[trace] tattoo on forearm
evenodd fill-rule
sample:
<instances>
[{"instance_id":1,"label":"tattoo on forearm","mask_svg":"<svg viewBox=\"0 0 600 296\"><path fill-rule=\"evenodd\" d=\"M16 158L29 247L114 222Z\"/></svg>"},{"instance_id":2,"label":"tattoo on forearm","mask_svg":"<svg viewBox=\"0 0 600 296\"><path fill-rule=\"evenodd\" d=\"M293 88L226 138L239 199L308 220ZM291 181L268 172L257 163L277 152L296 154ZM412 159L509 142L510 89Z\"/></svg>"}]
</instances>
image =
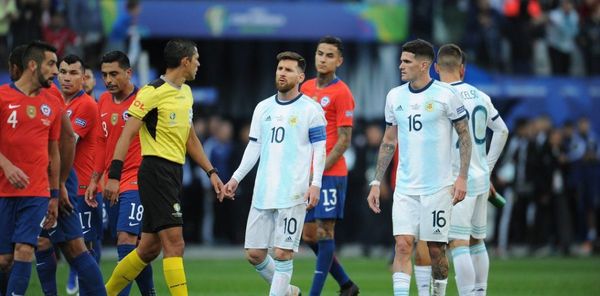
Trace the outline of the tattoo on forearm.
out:
<instances>
[{"instance_id":1,"label":"tattoo on forearm","mask_svg":"<svg viewBox=\"0 0 600 296\"><path fill-rule=\"evenodd\" d=\"M333 166L337 162L347 149L350 145L351 136L352 132L352 127L341 127L337 129L338 135L338 139L336 143L326 158L325 166L325 170L327 170Z\"/></svg>"},{"instance_id":2,"label":"tattoo on forearm","mask_svg":"<svg viewBox=\"0 0 600 296\"><path fill-rule=\"evenodd\" d=\"M376 171L375 176L375 180L381 181L393 157L395 151L396 145L388 143L383 142L380 146L377 163Z\"/></svg>"},{"instance_id":3,"label":"tattoo on forearm","mask_svg":"<svg viewBox=\"0 0 600 296\"><path fill-rule=\"evenodd\" d=\"M466 118L461 120L454 123L455 129L459 137L460 166L460 176L467 177L468 173L471 156L471 145L472 147L468 126L468 122Z\"/></svg>"}]
</instances>

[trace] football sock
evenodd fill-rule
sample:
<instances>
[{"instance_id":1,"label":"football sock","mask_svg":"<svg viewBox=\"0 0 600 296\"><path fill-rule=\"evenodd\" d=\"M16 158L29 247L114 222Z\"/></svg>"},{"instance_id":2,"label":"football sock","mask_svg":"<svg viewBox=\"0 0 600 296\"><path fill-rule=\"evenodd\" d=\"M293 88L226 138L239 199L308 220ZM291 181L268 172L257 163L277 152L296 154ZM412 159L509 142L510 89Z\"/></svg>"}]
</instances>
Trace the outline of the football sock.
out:
<instances>
[{"instance_id":1,"label":"football sock","mask_svg":"<svg viewBox=\"0 0 600 296\"><path fill-rule=\"evenodd\" d=\"M318 249L316 266L313 278L310 294L312 296L316 296L321 295L322 290L324 285L332 263L335 246L334 240L330 239L325 240L320 240L318 243Z\"/></svg>"},{"instance_id":2,"label":"football sock","mask_svg":"<svg viewBox=\"0 0 600 296\"><path fill-rule=\"evenodd\" d=\"M337 282L340 287L344 287L349 284L352 285L351 281L349 277L342 266L339 262L337 258L334 253L331 266L329 270L329 272ZM319 248L318 244L308 244L308 246L312 249L316 256L317 255L318 255Z\"/></svg>"},{"instance_id":3,"label":"football sock","mask_svg":"<svg viewBox=\"0 0 600 296\"><path fill-rule=\"evenodd\" d=\"M475 284L475 273L471 259L469 247L465 246L454 247L451 251L453 262L454 267L456 276L455 275L459 295L463 296L467 295L471 295Z\"/></svg>"},{"instance_id":4,"label":"football sock","mask_svg":"<svg viewBox=\"0 0 600 296\"><path fill-rule=\"evenodd\" d=\"M89 252L84 252L76 257L70 262L73 269L75 269L78 275L78 279L80 294L87 295L106 295L106 291L103 285L103 280L101 272L98 265L95 260Z\"/></svg>"},{"instance_id":5,"label":"football sock","mask_svg":"<svg viewBox=\"0 0 600 296\"><path fill-rule=\"evenodd\" d=\"M31 274L31 262L27 262L14 260L8 283L7 291L6 295L26 295L26 292L30 278Z\"/></svg>"},{"instance_id":6,"label":"football sock","mask_svg":"<svg viewBox=\"0 0 600 296\"><path fill-rule=\"evenodd\" d=\"M135 245L127 244L117 245L117 249L118 257L119 261L123 260L127 255L135 249ZM123 289L119 294L119 296L125 296L129 295L132 284L131 283L124 287Z\"/></svg>"},{"instance_id":7,"label":"football sock","mask_svg":"<svg viewBox=\"0 0 600 296\"><path fill-rule=\"evenodd\" d=\"M139 256L136 251L131 252L117 264L111 276L106 284L106 289L109 296L113 296L118 294L122 290L136 278L139 274L147 265Z\"/></svg>"},{"instance_id":8,"label":"football sock","mask_svg":"<svg viewBox=\"0 0 600 296\"><path fill-rule=\"evenodd\" d=\"M470 255L473 263L475 274L475 295L486 295L488 275L489 269L489 259L487 250L484 242L480 242L480 243L470 247Z\"/></svg>"},{"instance_id":9,"label":"football sock","mask_svg":"<svg viewBox=\"0 0 600 296\"><path fill-rule=\"evenodd\" d=\"M275 263L273 259L268 253L265 259L262 263L261 263L255 266L255 269L266 282L270 285L272 282L275 270Z\"/></svg>"},{"instance_id":10,"label":"football sock","mask_svg":"<svg viewBox=\"0 0 600 296\"><path fill-rule=\"evenodd\" d=\"M396 296L409 296L410 280L411 276L408 274L400 272L397 272L393 273L393 295Z\"/></svg>"},{"instance_id":11,"label":"football sock","mask_svg":"<svg viewBox=\"0 0 600 296\"><path fill-rule=\"evenodd\" d=\"M48 296L53 295L57 295L57 288L56 277L57 263L54 249L53 247L49 248L50 249L35 252L36 260L36 268L43 293Z\"/></svg>"},{"instance_id":12,"label":"football sock","mask_svg":"<svg viewBox=\"0 0 600 296\"><path fill-rule=\"evenodd\" d=\"M431 277L432 271L431 266L420 266L414 265L414 273L419 296L430 296Z\"/></svg>"},{"instance_id":13,"label":"football sock","mask_svg":"<svg viewBox=\"0 0 600 296\"><path fill-rule=\"evenodd\" d=\"M445 296L446 289L447 283L447 279L440 280L434 279L433 282L432 296Z\"/></svg>"},{"instance_id":14,"label":"football sock","mask_svg":"<svg viewBox=\"0 0 600 296\"><path fill-rule=\"evenodd\" d=\"M186 279L182 257L169 257L163 259L163 269L165 280L170 291L171 295L177 295L186 296L188 295Z\"/></svg>"},{"instance_id":15,"label":"football sock","mask_svg":"<svg viewBox=\"0 0 600 296\"><path fill-rule=\"evenodd\" d=\"M285 296L289 288L293 270L293 260L285 260L281 261L279 260L275 260L275 271L273 276L273 280L271 284L269 295L272 296Z\"/></svg>"}]
</instances>

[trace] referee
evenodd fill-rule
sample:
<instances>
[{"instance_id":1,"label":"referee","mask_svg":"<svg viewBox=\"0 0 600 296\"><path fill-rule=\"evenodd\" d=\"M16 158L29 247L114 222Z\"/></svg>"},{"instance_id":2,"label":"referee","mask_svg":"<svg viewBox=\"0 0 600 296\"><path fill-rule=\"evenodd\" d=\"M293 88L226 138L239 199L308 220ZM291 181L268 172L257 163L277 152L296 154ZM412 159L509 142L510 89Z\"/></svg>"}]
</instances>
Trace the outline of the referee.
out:
<instances>
[{"instance_id":1,"label":"referee","mask_svg":"<svg viewBox=\"0 0 600 296\"><path fill-rule=\"evenodd\" d=\"M112 162L108 174L108 180L104 190L104 196L114 204L118 198L119 183L123 161L131 141L139 133L143 158L138 174L139 189L141 202L144 208L141 239L136 249L118 263L106 285L108 295L116 295L126 286L137 277L140 272L163 251L163 268L166 282L171 295L188 295L183 263L184 243L182 232L183 222L179 197L182 186L182 168L187 150L193 160L201 166L207 173L220 201L224 198L223 185L217 173L205 155L203 148L191 125L193 114L192 108L193 100L191 89L184 82L194 80L199 66L197 46L192 42L184 40L170 40L164 50L164 58L166 65L166 73L156 80L143 87L128 110L129 116L122 133L116 145Z\"/></svg>"}]
</instances>

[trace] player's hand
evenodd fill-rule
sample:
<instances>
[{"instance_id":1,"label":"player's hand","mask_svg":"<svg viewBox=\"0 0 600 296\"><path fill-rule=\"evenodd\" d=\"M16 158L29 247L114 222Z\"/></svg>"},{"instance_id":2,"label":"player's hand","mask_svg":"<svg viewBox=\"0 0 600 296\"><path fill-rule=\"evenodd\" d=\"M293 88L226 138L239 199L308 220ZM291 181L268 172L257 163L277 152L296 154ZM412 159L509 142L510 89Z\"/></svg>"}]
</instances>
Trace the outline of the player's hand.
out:
<instances>
[{"instance_id":1,"label":"player's hand","mask_svg":"<svg viewBox=\"0 0 600 296\"><path fill-rule=\"evenodd\" d=\"M454 184L453 189L452 196L453 194L452 203L453 205L457 205L456 204L464 199L466 195L466 180L464 177L458 176Z\"/></svg>"},{"instance_id":2,"label":"player's hand","mask_svg":"<svg viewBox=\"0 0 600 296\"><path fill-rule=\"evenodd\" d=\"M367 198L368 204L371 209L374 213L378 214L381 212L380 205L380 186L374 185L372 186L371 186L369 194Z\"/></svg>"},{"instance_id":3,"label":"player's hand","mask_svg":"<svg viewBox=\"0 0 600 296\"><path fill-rule=\"evenodd\" d=\"M225 195L231 197L231 199L234 199L235 193L239 184L239 183L236 179L232 178L224 185L223 190Z\"/></svg>"},{"instance_id":4,"label":"player's hand","mask_svg":"<svg viewBox=\"0 0 600 296\"><path fill-rule=\"evenodd\" d=\"M58 198L50 198L48 206L48 210L46 215L42 224L43 229L49 229L55 226L57 221L58 211Z\"/></svg>"},{"instance_id":5,"label":"player's hand","mask_svg":"<svg viewBox=\"0 0 600 296\"><path fill-rule=\"evenodd\" d=\"M211 183L216 194L216 197L221 203L226 196L229 200L234 198L231 196L227 196L225 195L225 191L223 189L224 186L221 180L218 175L219 174L214 173L210 175L210 179Z\"/></svg>"},{"instance_id":6,"label":"player's hand","mask_svg":"<svg viewBox=\"0 0 600 296\"><path fill-rule=\"evenodd\" d=\"M315 186L311 185L308 190L305 194L304 199L306 203L307 201L307 210L309 210L315 207L318 203L320 196L320 187Z\"/></svg>"},{"instance_id":7,"label":"player's hand","mask_svg":"<svg viewBox=\"0 0 600 296\"><path fill-rule=\"evenodd\" d=\"M74 207L71 203L69 199L68 193L66 187L64 183L61 183L60 186L59 194L58 207L60 210L61 214L66 215L70 215L73 211Z\"/></svg>"},{"instance_id":8,"label":"player's hand","mask_svg":"<svg viewBox=\"0 0 600 296\"><path fill-rule=\"evenodd\" d=\"M492 198L496 196L496 190L493 184L490 181L490 188L489 192L488 199Z\"/></svg>"},{"instance_id":9,"label":"player's hand","mask_svg":"<svg viewBox=\"0 0 600 296\"><path fill-rule=\"evenodd\" d=\"M29 184L29 178L22 170L15 166L11 163L8 163L7 165L3 167L4 174L5 176L9 181L11 185L18 189L25 189Z\"/></svg>"},{"instance_id":10,"label":"player's hand","mask_svg":"<svg viewBox=\"0 0 600 296\"><path fill-rule=\"evenodd\" d=\"M99 205L96 199L96 195L97 183L93 180L91 180L90 183L87 188L85 194L85 201L87 205L93 208L95 208Z\"/></svg>"},{"instance_id":11,"label":"player's hand","mask_svg":"<svg viewBox=\"0 0 600 296\"><path fill-rule=\"evenodd\" d=\"M110 201L110 206L111 206L115 205L118 201L119 197L119 188L120 184L119 180L109 178L104 188L103 194L104 198Z\"/></svg>"}]
</instances>

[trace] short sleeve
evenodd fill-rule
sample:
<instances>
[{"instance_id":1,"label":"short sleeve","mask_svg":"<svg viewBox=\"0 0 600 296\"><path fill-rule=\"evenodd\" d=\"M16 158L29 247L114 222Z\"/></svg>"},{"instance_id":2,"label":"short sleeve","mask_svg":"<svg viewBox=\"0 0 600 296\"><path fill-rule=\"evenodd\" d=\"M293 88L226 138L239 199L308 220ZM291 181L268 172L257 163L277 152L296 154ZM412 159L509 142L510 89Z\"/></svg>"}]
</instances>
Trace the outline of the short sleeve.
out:
<instances>
[{"instance_id":1,"label":"short sleeve","mask_svg":"<svg viewBox=\"0 0 600 296\"><path fill-rule=\"evenodd\" d=\"M354 103L354 99L350 90L346 88L343 92L340 93L340 96L335 99L336 109L336 127L348 126L352 126L353 124L354 109L355 105Z\"/></svg>"},{"instance_id":2,"label":"short sleeve","mask_svg":"<svg viewBox=\"0 0 600 296\"><path fill-rule=\"evenodd\" d=\"M128 110L130 116L132 116L142 121L146 115L158 105L158 99L155 94L155 86L146 85L139 91L135 99L130 106Z\"/></svg>"},{"instance_id":3,"label":"short sleeve","mask_svg":"<svg viewBox=\"0 0 600 296\"><path fill-rule=\"evenodd\" d=\"M89 132L96 128L97 128L98 109L96 103L89 101L81 106L79 111L71 117L73 129L76 134L81 138L85 138L89 135L94 134Z\"/></svg>"},{"instance_id":4,"label":"short sleeve","mask_svg":"<svg viewBox=\"0 0 600 296\"><path fill-rule=\"evenodd\" d=\"M264 108L262 108L262 104L259 104L255 109L253 114L251 123L250 128L249 137L250 141L252 141L260 143L261 141L261 130L260 125L262 114Z\"/></svg>"},{"instance_id":5,"label":"short sleeve","mask_svg":"<svg viewBox=\"0 0 600 296\"><path fill-rule=\"evenodd\" d=\"M393 126L397 125L397 121L394 114L394 110L393 106L391 102L391 91L389 92L386 99L385 109L384 114L385 112L385 120L387 125L393 125Z\"/></svg>"},{"instance_id":6,"label":"short sleeve","mask_svg":"<svg viewBox=\"0 0 600 296\"><path fill-rule=\"evenodd\" d=\"M448 99L446 112L449 119L454 122L466 118L467 115L466 110L459 95L456 91L452 90L449 95Z\"/></svg>"}]
</instances>

